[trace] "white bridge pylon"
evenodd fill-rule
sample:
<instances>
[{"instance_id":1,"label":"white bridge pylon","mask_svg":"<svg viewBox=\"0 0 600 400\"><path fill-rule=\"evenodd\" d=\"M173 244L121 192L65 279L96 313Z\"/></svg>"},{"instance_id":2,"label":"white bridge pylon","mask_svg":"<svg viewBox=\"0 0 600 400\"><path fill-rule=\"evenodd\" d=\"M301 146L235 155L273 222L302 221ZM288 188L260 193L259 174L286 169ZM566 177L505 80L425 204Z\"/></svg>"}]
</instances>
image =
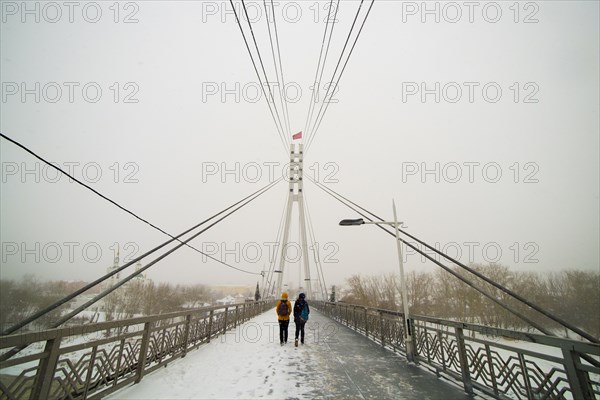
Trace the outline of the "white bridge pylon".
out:
<instances>
[{"instance_id":1,"label":"white bridge pylon","mask_svg":"<svg viewBox=\"0 0 600 400\"><path fill-rule=\"evenodd\" d=\"M289 182L289 188L282 243L282 247L279 266L277 282L277 295L281 294L286 258L286 249L288 248L293 204L297 202L299 213L300 239L301 256L304 268L304 281L308 298L314 298L311 283L309 261L306 228L305 207L303 193L303 144L296 145L292 143L290 147Z\"/></svg>"}]
</instances>

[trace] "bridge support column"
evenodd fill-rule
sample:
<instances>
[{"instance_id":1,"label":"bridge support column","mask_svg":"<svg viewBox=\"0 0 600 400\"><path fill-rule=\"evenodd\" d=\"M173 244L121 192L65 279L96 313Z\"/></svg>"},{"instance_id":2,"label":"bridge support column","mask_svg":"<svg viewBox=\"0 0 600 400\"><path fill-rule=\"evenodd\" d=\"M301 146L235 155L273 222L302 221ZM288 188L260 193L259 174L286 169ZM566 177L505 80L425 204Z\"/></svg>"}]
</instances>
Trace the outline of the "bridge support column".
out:
<instances>
[{"instance_id":1,"label":"bridge support column","mask_svg":"<svg viewBox=\"0 0 600 400\"><path fill-rule=\"evenodd\" d=\"M296 151L295 145L291 143L290 150L289 179L289 189L282 244L279 273L277 281L277 291L276 296L282 294L284 269L285 265L287 245L289 244L289 235L291 224L292 208L294 203L298 203L300 231L300 239L301 256L304 268L304 281L306 288L306 294L308 298L313 298L312 288L310 274L308 248L306 229L305 214L303 191L303 144L298 144L298 151ZM303 286L300 281L300 285Z\"/></svg>"}]
</instances>

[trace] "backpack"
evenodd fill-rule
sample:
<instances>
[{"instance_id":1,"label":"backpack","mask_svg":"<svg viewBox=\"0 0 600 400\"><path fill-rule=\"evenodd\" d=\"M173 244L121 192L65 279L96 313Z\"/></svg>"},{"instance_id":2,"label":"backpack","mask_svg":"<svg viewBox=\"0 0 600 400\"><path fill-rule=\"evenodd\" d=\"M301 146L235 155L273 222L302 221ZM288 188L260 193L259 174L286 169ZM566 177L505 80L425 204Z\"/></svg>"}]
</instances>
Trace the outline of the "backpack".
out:
<instances>
[{"instance_id":1,"label":"backpack","mask_svg":"<svg viewBox=\"0 0 600 400\"><path fill-rule=\"evenodd\" d=\"M304 303L300 316L304 321L307 321L309 317L308 306L308 304L306 303Z\"/></svg>"},{"instance_id":2,"label":"backpack","mask_svg":"<svg viewBox=\"0 0 600 400\"><path fill-rule=\"evenodd\" d=\"M277 314L280 316L287 316L289 313L289 308L287 303L287 299L286 301L281 301L277 309Z\"/></svg>"}]
</instances>

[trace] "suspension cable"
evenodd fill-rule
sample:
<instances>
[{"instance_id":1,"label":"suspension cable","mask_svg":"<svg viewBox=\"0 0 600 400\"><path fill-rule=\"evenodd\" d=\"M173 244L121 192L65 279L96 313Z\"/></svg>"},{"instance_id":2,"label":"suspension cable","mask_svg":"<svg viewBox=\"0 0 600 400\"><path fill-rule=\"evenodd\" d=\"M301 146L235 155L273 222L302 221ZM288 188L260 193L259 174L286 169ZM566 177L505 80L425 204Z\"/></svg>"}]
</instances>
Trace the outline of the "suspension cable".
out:
<instances>
[{"instance_id":1,"label":"suspension cable","mask_svg":"<svg viewBox=\"0 0 600 400\"><path fill-rule=\"evenodd\" d=\"M399 228L399 232L405 235L438 254L493 286L543 315L576 333L593 343L600 343L600 341L593 336L559 317L556 316L511 290L469 267L457 260L440 251L432 246ZM383 222L383 219L360 206L329 188L327 189L332 191L345 200Z\"/></svg>"},{"instance_id":2,"label":"suspension cable","mask_svg":"<svg viewBox=\"0 0 600 400\"><path fill-rule=\"evenodd\" d=\"M182 247L186 244L222 221L266 192L280 182L282 178L281 178L260 189L258 193L220 218L182 242L162 255L120 281L112 287L107 289L75 310L61 318L59 321L54 324L53 328L57 328L65 322L70 319L81 311L90 306L107 295L152 266Z\"/></svg>"},{"instance_id":3,"label":"suspension cable","mask_svg":"<svg viewBox=\"0 0 600 400\"><path fill-rule=\"evenodd\" d=\"M305 155L309 149L320 126L322 120L329 106L330 101L327 101L327 96L332 87L337 88L343 74L357 42L361 34L367 19L374 4L375 0L372 0L361 25L357 35L346 59L343 67L336 81L335 76L338 69L348 42L355 25L356 20L360 12L364 0L361 0L361 2L345 44L332 77L332 82L335 81L335 85L329 85L318 113L305 149Z\"/></svg>"},{"instance_id":4,"label":"suspension cable","mask_svg":"<svg viewBox=\"0 0 600 400\"><path fill-rule=\"evenodd\" d=\"M322 264L320 258L318 243L315 235L307 199L306 192L303 193L304 200L307 219L308 230L309 236L314 247L315 263L320 284L322 294L326 302L328 299L328 295L327 288L324 276Z\"/></svg>"},{"instance_id":5,"label":"suspension cable","mask_svg":"<svg viewBox=\"0 0 600 400\"><path fill-rule=\"evenodd\" d=\"M287 100L285 96L285 84L281 59L280 47L273 0L271 0L271 6L274 29L274 35L276 40L277 54L276 57L271 30L271 25L268 18L269 14L267 6L266 0L263 0L266 16L265 20L266 20L269 36L269 38L277 80L278 90L281 102L283 115L286 126L286 137L289 137L290 133L289 111L288 110ZM279 77L281 74L281 84ZM279 65L277 62L278 59Z\"/></svg>"},{"instance_id":6,"label":"suspension cable","mask_svg":"<svg viewBox=\"0 0 600 400\"><path fill-rule=\"evenodd\" d=\"M176 237L167 232L143 218L111 199L97 191L88 185L82 182L54 164L53 164L37 154L30 149L15 140L8 137L0 132L1 137L16 145L47 165L55 169L80 185L91 191L95 194L141 221L162 233L180 242L182 242ZM187 244L187 247L229 268L237 270L241 272L252 274L257 274L254 272L245 270L231 265L203 252L195 247Z\"/></svg>"},{"instance_id":7,"label":"suspension cable","mask_svg":"<svg viewBox=\"0 0 600 400\"><path fill-rule=\"evenodd\" d=\"M242 5L251 34L252 38L259 60L261 67L270 96L276 115L283 132L284 130L283 125L277 108L271 87L271 85L266 73L266 72L260 51L254 33L248 12L245 4L245 0L241 0ZM284 132L284 136L287 140L287 138Z\"/></svg>"},{"instance_id":8,"label":"suspension cable","mask_svg":"<svg viewBox=\"0 0 600 400\"><path fill-rule=\"evenodd\" d=\"M275 103L272 107L268 97L261 79L260 74L249 45L247 40L236 10L232 0L229 0L232 8L246 47L252 63L264 96L266 101L269 108L270 113L275 124L283 146L285 151L288 152L288 141L283 132L283 129L279 126L281 125L281 121L278 114L279 124L277 119L275 117L275 113L272 111L274 106L276 111Z\"/></svg>"},{"instance_id":9,"label":"suspension cable","mask_svg":"<svg viewBox=\"0 0 600 400\"><path fill-rule=\"evenodd\" d=\"M326 61L330 46L331 40L333 36L333 31L337 18L337 14L339 7L339 0L337 2L332 23L332 27L329 35L329 39L327 42L327 46L323 58L323 52L328 31L333 0L330 0L328 14L324 34L323 36L317 69L315 73L315 79L313 84L313 88L304 130L308 136L309 123L312 119L315 103L315 93L319 93L320 89L320 85L323 74Z\"/></svg>"},{"instance_id":10,"label":"suspension cable","mask_svg":"<svg viewBox=\"0 0 600 400\"><path fill-rule=\"evenodd\" d=\"M245 202L208 226L185 240L180 244L158 257L148 264L128 276L109 288L108 288L93 298L74 310L64 316L51 326L51 329L57 328L64 323L72 318L80 312L103 298L152 266L182 247L186 244L226 218L251 202L266 192L282 180L282 177L261 189ZM22 345L14 348L0 356L0 361L4 361L12 357L29 345Z\"/></svg>"},{"instance_id":11,"label":"suspension cable","mask_svg":"<svg viewBox=\"0 0 600 400\"><path fill-rule=\"evenodd\" d=\"M357 11L347 36L334 71L330 82L333 83L340 64L344 56L345 51L353 31L361 9L364 2L364 0L361 0ZM329 92L332 85L330 85L327 89L317 116L317 121L321 113L323 108L323 104L327 102L327 96ZM310 138L314 129L314 123L313 128L309 130L307 137L307 142L305 150L306 151L310 142Z\"/></svg>"},{"instance_id":12,"label":"suspension cable","mask_svg":"<svg viewBox=\"0 0 600 400\"><path fill-rule=\"evenodd\" d=\"M166 232L160 228L154 225L145 219L139 216L113 200L100 193L88 185L82 182L65 171L59 167L43 158L22 144L0 132L0 137L14 144L25 151L46 164L47 165L55 169L71 179L72 180L91 191L98 196L109 202L137 219L159 231L165 234L171 236Z\"/></svg>"},{"instance_id":13,"label":"suspension cable","mask_svg":"<svg viewBox=\"0 0 600 400\"><path fill-rule=\"evenodd\" d=\"M273 295L274 289L274 285L273 278L278 252L278 247L280 247L281 236L283 229L286 207L283 207L282 214L280 220L278 231L276 237L275 243L276 247L275 247L271 256L270 264L267 281L270 289L265 293ZM270 287L273 283L273 288ZM287 204L287 198L286 201Z\"/></svg>"},{"instance_id":14,"label":"suspension cable","mask_svg":"<svg viewBox=\"0 0 600 400\"><path fill-rule=\"evenodd\" d=\"M429 260L442 268L446 271L465 283L498 305L524 321L548 336L557 336L526 316L508 306L490 294L470 280L462 276L455 271L436 260L409 242L407 242L401 238L398 238L402 243L421 254ZM363 217L370 221L374 220L361 212L356 208L346 203L340 198L333 194L335 191L315 181L309 177L309 179L318 187L326 193L333 197L347 207L353 210ZM395 237L395 233L390 231L381 225L377 224L376 226L391 235Z\"/></svg>"},{"instance_id":15,"label":"suspension cable","mask_svg":"<svg viewBox=\"0 0 600 400\"><path fill-rule=\"evenodd\" d=\"M265 188L261 188L252 194L235 203L183 232L169 240L157 246L120 267L111 271L92 282L77 290L34 314L20 322L6 329L0 333L0 336L8 335L38 319L42 316L50 312L90 289L101 283L155 252L197 228L241 203L255 195Z\"/></svg>"}]
</instances>

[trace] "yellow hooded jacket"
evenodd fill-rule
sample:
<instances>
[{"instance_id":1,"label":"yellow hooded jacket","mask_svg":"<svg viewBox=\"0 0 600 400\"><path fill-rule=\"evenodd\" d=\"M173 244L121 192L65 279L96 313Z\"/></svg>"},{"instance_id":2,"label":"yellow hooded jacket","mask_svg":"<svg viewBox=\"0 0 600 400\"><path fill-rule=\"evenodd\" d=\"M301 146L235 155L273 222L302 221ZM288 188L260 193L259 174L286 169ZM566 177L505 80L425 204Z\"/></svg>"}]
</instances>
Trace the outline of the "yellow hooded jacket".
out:
<instances>
[{"instance_id":1,"label":"yellow hooded jacket","mask_svg":"<svg viewBox=\"0 0 600 400\"><path fill-rule=\"evenodd\" d=\"M288 294L285 292L283 292L281 298L282 296L281 300L278 300L275 308L278 316L278 320L289 320L292 309L291 303L288 299ZM279 311L279 307L282 302L286 302L288 307L288 313L285 315L280 315L278 309Z\"/></svg>"}]
</instances>

